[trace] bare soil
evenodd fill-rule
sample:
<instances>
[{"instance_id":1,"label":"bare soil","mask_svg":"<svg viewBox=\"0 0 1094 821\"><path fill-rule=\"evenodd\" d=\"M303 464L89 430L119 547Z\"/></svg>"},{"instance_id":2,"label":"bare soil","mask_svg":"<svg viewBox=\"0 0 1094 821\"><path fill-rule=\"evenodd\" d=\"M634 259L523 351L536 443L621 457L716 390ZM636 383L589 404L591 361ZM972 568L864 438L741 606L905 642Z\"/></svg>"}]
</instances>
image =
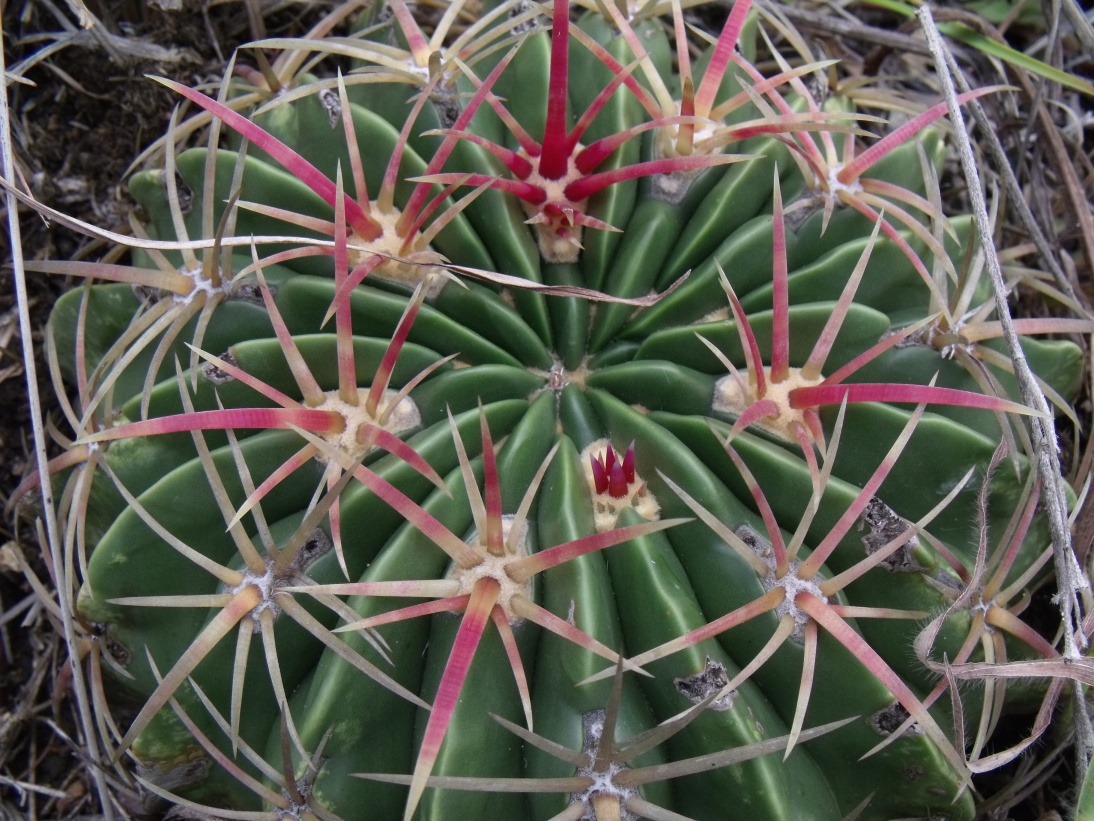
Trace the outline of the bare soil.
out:
<instances>
[{"instance_id":1,"label":"bare soil","mask_svg":"<svg viewBox=\"0 0 1094 821\"><path fill-rule=\"evenodd\" d=\"M124 231L130 204L123 180L132 158L163 132L177 96L144 76L161 73L192 85L218 78L235 46L268 34L300 35L334 4L308 0L293 4L255 0L200 3L187 0L182 11L165 11L154 2L100 0L86 3L120 47L114 55L82 34L65 3L49 0L1 1L6 66L29 82L9 84L17 168L33 195L44 203L98 226ZM48 584L49 570L38 549L33 516L0 516L0 819L101 819L101 807L80 755L74 709L69 697L67 656L55 622L33 592L16 557L21 553L35 576ZM1075 776L1067 753L1067 715L1033 754L976 782L982 794L1000 798L987 817L1050 820L1066 813ZM0 505L6 505L34 455L11 268L0 267ZM1094 237L1085 237L1059 181L1058 161L1043 141L1035 141L1017 165L1035 210L1056 233L1051 238L1071 265L1072 282L1089 303L1094 297L1094 279L1084 249L1094 248ZM831 9L801 7L808 15L792 17L804 32L819 38L826 53L844 58L855 72L896 71L897 46L877 45L862 24L884 26L913 42L908 30L898 30L899 20L872 10L847 30ZM1059 95L1052 115L1070 137L1070 159L1089 200L1094 198L1094 120L1090 99L1049 87L1046 92ZM100 252L86 238L21 210L22 252L27 259L68 259ZM72 284L52 277L34 276L27 280L34 347L47 417L65 428L41 357L43 332L53 301ZM1006 32L1011 42L1021 49L1045 34L1035 3L1031 22L1017 21ZM1058 63L1081 75L1094 76L1092 55L1066 39ZM1086 441L1065 441L1072 479L1077 485L1091 470ZM1031 121L1027 110L1001 119L1000 134L1012 144L1020 144ZM116 813L124 817L149 817L126 790L118 789ZM1094 509L1081 517L1075 546L1084 555L1094 534ZM73 42L23 72L21 64L63 37ZM1051 588L1038 593L1033 603L1052 625ZM1046 306L1036 294L1026 294L1015 312L1043 312ZM979 56L964 49L961 54L991 82L996 82ZM1013 221L1005 226L1011 242L1025 239L1022 227ZM1090 397L1085 395L1077 408L1089 423Z\"/></svg>"},{"instance_id":2,"label":"bare soil","mask_svg":"<svg viewBox=\"0 0 1094 821\"><path fill-rule=\"evenodd\" d=\"M243 3L204 4L188 0L181 11L166 11L151 2L88 2L88 8L117 39L114 54L81 33L66 4L30 0L2 5L6 70L18 70L28 83L9 86L16 167L32 194L44 204L98 226L124 233L131 204L123 179L134 157L164 132L177 96L145 75L165 75L192 85L219 79L233 50L240 44L269 35L299 36L334 4L318 2L286 3L255 2L252 15ZM35 576L48 584L49 570L39 550L33 515L0 516L0 819L101 819L99 804L79 751L75 710L69 696L66 650L56 622L39 603L15 556L23 555ZM34 458L29 406L10 257L0 269L0 505L5 507ZM43 334L53 301L73 285L56 277L30 276L27 285L38 380L47 419L65 427L43 360ZM103 252L82 235L46 221L26 208L19 215L25 259L69 259ZM115 817L143 817L142 806L118 789ZM25 71L20 64L63 37L74 41Z\"/></svg>"}]
</instances>

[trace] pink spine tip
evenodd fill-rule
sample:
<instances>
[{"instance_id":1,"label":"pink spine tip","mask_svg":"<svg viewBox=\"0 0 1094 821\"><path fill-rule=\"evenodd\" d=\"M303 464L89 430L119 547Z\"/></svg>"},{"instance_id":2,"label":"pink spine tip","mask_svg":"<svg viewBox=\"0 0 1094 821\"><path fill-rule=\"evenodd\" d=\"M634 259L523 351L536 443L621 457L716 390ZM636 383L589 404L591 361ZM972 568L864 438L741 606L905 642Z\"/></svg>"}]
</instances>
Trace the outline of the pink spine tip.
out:
<instances>
[{"instance_id":1,"label":"pink spine tip","mask_svg":"<svg viewBox=\"0 0 1094 821\"><path fill-rule=\"evenodd\" d=\"M636 477L635 468L635 464L634 443L632 441L627 450L622 463L622 467L624 475L628 484L634 482Z\"/></svg>"},{"instance_id":2,"label":"pink spine tip","mask_svg":"<svg viewBox=\"0 0 1094 821\"><path fill-rule=\"evenodd\" d=\"M613 498L624 498L627 494L628 482L624 474L623 466L617 462L612 466L609 477L609 485L608 489L609 495Z\"/></svg>"},{"instance_id":3,"label":"pink spine tip","mask_svg":"<svg viewBox=\"0 0 1094 821\"><path fill-rule=\"evenodd\" d=\"M590 455L590 463L593 476L595 493L601 494L607 491L609 483L608 474L604 466L598 458Z\"/></svg>"}]
</instances>

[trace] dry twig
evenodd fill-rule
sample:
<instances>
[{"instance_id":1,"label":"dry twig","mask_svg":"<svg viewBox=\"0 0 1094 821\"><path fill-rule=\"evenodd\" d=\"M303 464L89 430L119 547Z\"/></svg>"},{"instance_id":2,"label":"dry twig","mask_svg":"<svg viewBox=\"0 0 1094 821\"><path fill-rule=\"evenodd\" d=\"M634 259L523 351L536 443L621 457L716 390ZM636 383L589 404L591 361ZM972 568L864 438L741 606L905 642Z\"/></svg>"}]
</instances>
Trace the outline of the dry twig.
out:
<instances>
[{"instance_id":1,"label":"dry twig","mask_svg":"<svg viewBox=\"0 0 1094 821\"><path fill-rule=\"evenodd\" d=\"M980 241L986 257L997 309L1023 401L1043 413L1043 417L1031 418L1030 424L1039 473L1042 481L1042 498L1047 511L1052 536L1058 589L1057 597L1062 619L1064 647L1062 654L1064 663L1078 663L1083 659L1079 645L1085 647L1087 642L1080 628L1082 613L1080 591L1088 586L1073 552L1068 517L1066 485L1061 469L1054 421L1047 402L1029 367L1015 331L1008 303L1008 294L992 235L982 186L971 144L957 99L953 77L961 73L934 23L930 7L924 4L917 12L932 52L954 126L963 170L966 177ZM1075 680L1073 701L1078 719L1076 723L1076 755L1080 772L1084 772L1094 753L1094 736L1080 683Z\"/></svg>"}]
</instances>

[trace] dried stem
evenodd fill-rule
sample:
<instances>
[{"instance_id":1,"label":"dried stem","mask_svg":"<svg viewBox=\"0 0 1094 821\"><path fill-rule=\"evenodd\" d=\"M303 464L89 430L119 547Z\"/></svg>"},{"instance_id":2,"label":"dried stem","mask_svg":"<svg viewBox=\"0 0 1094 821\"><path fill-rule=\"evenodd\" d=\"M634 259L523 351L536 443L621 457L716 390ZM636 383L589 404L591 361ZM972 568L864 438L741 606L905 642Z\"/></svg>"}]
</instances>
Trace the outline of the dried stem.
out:
<instances>
[{"instance_id":1,"label":"dried stem","mask_svg":"<svg viewBox=\"0 0 1094 821\"><path fill-rule=\"evenodd\" d=\"M35 453L39 475L48 476L47 437L43 427L42 414L33 349L33 329L30 318L22 251L18 204L13 192L16 182L6 84L0 95L0 156L6 184L5 197L17 304L30 416L34 435ZM72 684L83 737L82 744L92 764L90 768L105 819L112 821L114 815L90 707L70 597L71 587L60 576L64 572L63 545L55 511L51 483L43 481L40 486L51 563L57 574L57 601L60 613L67 655L73 678ZM0 43L0 77L5 75L5 56Z\"/></svg>"},{"instance_id":2,"label":"dried stem","mask_svg":"<svg viewBox=\"0 0 1094 821\"><path fill-rule=\"evenodd\" d=\"M1066 483L1061 471L1055 425L1047 401L1027 363L1016 332L1007 301L1007 289L994 243L981 182L971 144L957 99L953 78L961 72L934 23L929 6L925 5L916 11L933 56L952 120L978 233L985 256L1004 337L1015 368L1014 373L1024 402L1045 415L1029 419L1038 471L1042 480L1042 499L1046 509L1052 538L1058 589L1058 601L1063 625L1064 659L1076 660L1082 657L1078 643L1085 647L1087 642L1079 628L1082 610L1080 591L1088 587L1073 552L1068 517ZM1080 772L1084 772L1094 752L1094 735L1081 686L1073 683L1073 703L1077 713L1076 732L1076 754Z\"/></svg>"}]
</instances>

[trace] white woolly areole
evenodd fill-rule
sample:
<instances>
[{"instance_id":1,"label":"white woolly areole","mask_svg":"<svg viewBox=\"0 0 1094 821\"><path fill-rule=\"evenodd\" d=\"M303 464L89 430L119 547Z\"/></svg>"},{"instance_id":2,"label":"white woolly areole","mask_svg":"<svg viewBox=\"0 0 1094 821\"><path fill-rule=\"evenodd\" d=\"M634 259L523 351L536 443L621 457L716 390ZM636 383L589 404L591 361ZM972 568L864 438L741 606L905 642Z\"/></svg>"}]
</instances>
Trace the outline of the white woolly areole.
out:
<instances>
[{"instance_id":1,"label":"white woolly areole","mask_svg":"<svg viewBox=\"0 0 1094 821\"><path fill-rule=\"evenodd\" d=\"M265 573L260 575L250 571L245 572L239 585L230 588L229 592L235 595L250 587L256 587L262 596L261 601L251 609L249 614L254 623L253 629L255 633L260 633L262 627L259 615L266 610L270 610L273 617L277 617L282 610L272 597L278 588L276 575L274 574L272 561L268 561Z\"/></svg>"},{"instance_id":2,"label":"white woolly areole","mask_svg":"<svg viewBox=\"0 0 1094 821\"><path fill-rule=\"evenodd\" d=\"M378 238L363 243L351 233L348 239L350 246L357 244L362 247L348 247L348 259L350 271L362 264L374 254L380 254L388 258L368 275L390 282L402 283L412 287L427 277L431 277L426 287L426 298L432 298L438 295L448 280L443 268L439 264L443 259L440 254L427 248L407 253L403 251L404 241L397 233L396 226L402 214L396 208L389 212L382 212L373 208L368 217L381 225L382 233Z\"/></svg>"},{"instance_id":3,"label":"white woolly areole","mask_svg":"<svg viewBox=\"0 0 1094 821\"><path fill-rule=\"evenodd\" d=\"M261 601L250 610L249 615L254 623L253 628L255 633L260 633L262 629L260 614L268 609L274 619L283 611L274 599L280 588L299 583L301 574L311 562L331 549L332 543L325 531L316 528L304 545L281 573L275 573L275 559L267 559L265 563L265 572L260 574L250 570L243 571L241 583L231 588L221 584L220 588L235 596L250 587L256 588L261 596Z\"/></svg>"},{"instance_id":4,"label":"white woolly areole","mask_svg":"<svg viewBox=\"0 0 1094 821\"><path fill-rule=\"evenodd\" d=\"M795 574L800 563L792 562L788 571L781 579L774 579L774 572L761 582L767 591L778 587L784 588L786 592L785 598L774 610L780 618L789 613L795 621L795 628L791 638L800 643L804 641L804 626L812 618L800 610L795 603L795 597L800 592L807 592L826 602L827 598L821 591L819 586L811 580L801 579Z\"/></svg>"},{"instance_id":5,"label":"white woolly areole","mask_svg":"<svg viewBox=\"0 0 1094 821\"><path fill-rule=\"evenodd\" d=\"M838 179L838 175L844 168L843 164L837 163L829 166L828 171L827 178L825 182L827 190L830 195L835 196L842 192L846 192L850 194L855 195L862 193L863 189L859 180L855 179L848 183L844 183Z\"/></svg>"},{"instance_id":6,"label":"white woolly areole","mask_svg":"<svg viewBox=\"0 0 1094 821\"><path fill-rule=\"evenodd\" d=\"M338 413L346 421L342 432L321 435L327 442L349 455L356 460L365 455L372 448L358 441L357 433L363 426L376 425L395 435L417 427L421 424L421 417L416 405L409 397L403 398L391 411L386 422L382 425L366 410L369 387L357 388L358 404L353 405L344 401L337 390L325 392L326 400L313 409ZM377 416L382 417L398 396L399 392L389 389L383 392L377 407Z\"/></svg>"},{"instance_id":7,"label":"white woolly areole","mask_svg":"<svg viewBox=\"0 0 1094 821\"><path fill-rule=\"evenodd\" d=\"M290 799L290 805L286 808L280 808L275 810L278 821L304 821L304 819L315 817L313 809L307 804L300 804ZM302 796L308 794L302 789L303 783L299 781L297 783L297 790ZM288 794L283 794L284 797L289 798Z\"/></svg>"},{"instance_id":8,"label":"white woolly areole","mask_svg":"<svg viewBox=\"0 0 1094 821\"><path fill-rule=\"evenodd\" d=\"M804 626L812 617L800 610L795 601L797 593L808 592L824 602L829 601L817 583L811 579L803 579L796 575L801 562L791 562L787 571L782 578L776 578L776 563L773 550L769 542L761 535L746 525L741 525L735 532L764 562L769 568L767 575L759 579L766 593L778 588L783 588L785 592L784 599L773 610L780 619L789 614L795 622L795 628L791 636L797 643L804 642Z\"/></svg>"},{"instance_id":9,"label":"white woolly areole","mask_svg":"<svg viewBox=\"0 0 1094 821\"><path fill-rule=\"evenodd\" d=\"M560 359L552 353L552 365L548 370L528 367L528 371L539 376L545 381L544 387L533 392L529 399L533 398L543 391L551 391L558 394L569 384L574 384L583 389L585 388L590 372L588 368L589 356L584 357L576 369L568 370Z\"/></svg>"},{"instance_id":10,"label":"white woolly areole","mask_svg":"<svg viewBox=\"0 0 1094 821\"><path fill-rule=\"evenodd\" d=\"M601 458L612 444L606 439L598 439L582 450L579 458L589 490L594 516L594 521L597 532L605 532L615 529L617 520L623 509L632 508L644 519L648 521L660 520L660 507L653 493L648 488L645 481L636 470L634 481L628 485L628 493L623 497L612 497L609 492L597 493L590 460L592 457Z\"/></svg>"},{"instance_id":11,"label":"white woolly areole","mask_svg":"<svg viewBox=\"0 0 1094 821\"><path fill-rule=\"evenodd\" d=\"M574 146L568 159L567 172L559 179L551 180L540 176L537 162L533 161L533 171L524 181L545 191L546 198L540 205L534 205L520 199L521 206L530 219L526 221L534 227L541 256L545 261L557 263L575 262L580 254L583 229L580 225L567 226L568 236L559 236L559 221L544 212L546 206L553 204L561 208L572 208L575 213L583 213L588 199L573 203L565 196L565 189L572 183L586 176L577 169L573 160L584 146L579 143ZM526 160L533 160L522 149L519 153Z\"/></svg>"},{"instance_id":12,"label":"white woolly areole","mask_svg":"<svg viewBox=\"0 0 1094 821\"><path fill-rule=\"evenodd\" d=\"M690 189L692 183L704 169L697 168L657 174L649 177L650 194L652 198L673 204L679 204ZM682 125L669 125L660 127L654 145L657 159L669 159L681 156L675 149ZM717 135L719 129L723 124L714 120L709 120L704 124L694 128L692 143L692 154L710 155L723 153L724 145L704 150L695 150L698 144ZM676 116L681 114L681 102L676 102Z\"/></svg>"},{"instance_id":13,"label":"white woolly areole","mask_svg":"<svg viewBox=\"0 0 1094 821\"><path fill-rule=\"evenodd\" d=\"M798 442L792 430L795 423L807 428L803 411L790 406L789 393L798 388L818 386L823 380L823 375L813 379L802 377L800 368L790 368L787 376L783 381L776 383L771 380L769 367L765 367L766 392L762 399L774 402L778 409L778 415L761 418L752 423L762 429L792 443ZM747 380L747 376L742 372L741 377L747 387L744 391L732 374L723 377L716 382L713 397L712 408L715 412L740 416L754 403L761 400L756 394L754 387Z\"/></svg>"},{"instance_id":14,"label":"white woolly areole","mask_svg":"<svg viewBox=\"0 0 1094 821\"><path fill-rule=\"evenodd\" d=\"M212 296L216 294L223 294L228 295L230 285L226 283L215 287L212 281L204 276L204 270L200 267L193 269L179 268L177 272L193 281L193 289L188 294L173 294L173 300L176 304L189 305L198 295L203 293Z\"/></svg>"},{"instance_id":15,"label":"white woolly areole","mask_svg":"<svg viewBox=\"0 0 1094 821\"><path fill-rule=\"evenodd\" d=\"M583 751L588 757L589 763L575 771L575 776L588 778L593 782L585 791L572 795L571 804L581 804L585 811L578 821L597 821L596 811L593 802L597 795L607 795L616 797L619 801L620 817L624 821L636 821L636 816L622 805L627 798L638 796L638 789L634 787L623 787L614 782L615 776L628 767L614 762L609 763L607 771L598 771L593 769L604 732L605 710L597 710L583 714Z\"/></svg>"},{"instance_id":16,"label":"white woolly areole","mask_svg":"<svg viewBox=\"0 0 1094 821\"><path fill-rule=\"evenodd\" d=\"M982 596L977 596L977 600L975 604L970 606L968 609L970 613L981 613L986 617L993 606L997 606L995 599L988 600L984 600ZM989 625L985 623L981 628L987 632L994 632L993 628Z\"/></svg>"},{"instance_id":17,"label":"white woolly areole","mask_svg":"<svg viewBox=\"0 0 1094 821\"><path fill-rule=\"evenodd\" d=\"M708 118L703 124L693 125L692 154L718 154L723 153L725 146L718 146L711 149L697 151L694 147L705 140L710 139L718 135L719 129L724 128L724 122ZM658 158L669 158L680 156L676 151L676 145L683 125L665 125L658 130L660 139L656 141L656 147ZM682 101L676 101L675 108L675 116L682 116ZM692 178L696 175L692 172L688 172L688 176Z\"/></svg>"},{"instance_id":18,"label":"white woolly areole","mask_svg":"<svg viewBox=\"0 0 1094 821\"><path fill-rule=\"evenodd\" d=\"M496 556L488 551L479 539L479 535L475 534L467 543L483 555L483 561L471 568L462 568L456 565L449 575L450 579L457 580L460 584L459 595L470 595L477 581L483 578L491 578L498 582L500 590L496 604L501 607L511 625L517 625L522 619L513 612L511 603L514 596L522 595L528 599L532 598L531 581L515 582L507 572L507 565L515 560L526 557L528 553L526 540L528 531L528 521L524 519L517 534L514 553L507 552L501 556ZM515 518L512 514L502 516L502 535L503 543L507 543Z\"/></svg>"}]
</instances>

